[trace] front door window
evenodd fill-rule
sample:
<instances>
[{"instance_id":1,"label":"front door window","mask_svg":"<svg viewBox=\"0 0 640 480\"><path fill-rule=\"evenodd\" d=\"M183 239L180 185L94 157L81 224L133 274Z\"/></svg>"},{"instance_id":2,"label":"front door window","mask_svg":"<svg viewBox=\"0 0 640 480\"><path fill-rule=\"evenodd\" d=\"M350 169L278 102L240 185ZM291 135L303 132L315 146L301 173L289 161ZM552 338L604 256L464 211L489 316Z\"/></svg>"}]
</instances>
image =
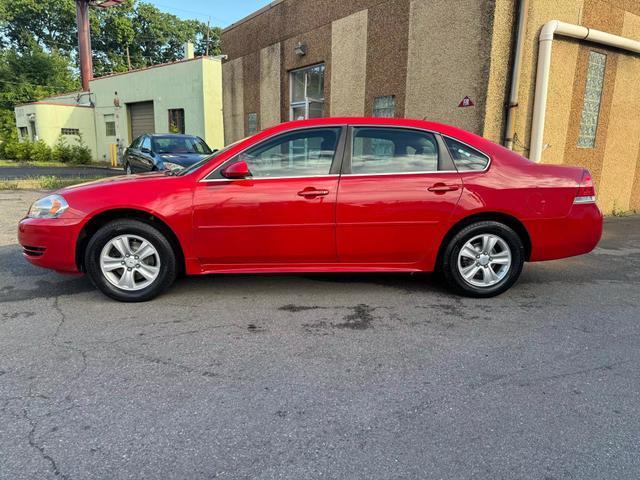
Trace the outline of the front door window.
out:
<instances>
[{"instance_id":1,"label":"front door window","mask_svg":"<svg viewBox=\"0 0 640 480\"><path fill-rule=\"evenodd\" d=\"M290 72L290 120L297 120L324 117L324 78L325 68L324 63Z\"/></svg>"},{"instance_id":2,"label":"front door window","mask_svg":"<svg viewBox=\"0 0 640 480\"><path fill-rule=\"evenodd\" d=\"M262 143L240 155L241 160L246 161L254 178L275 177L305 177L329 174L333 162L341 131L340 127L332 127L328 128L308 129L284 134Z\"/></svg>"}]
</instances>

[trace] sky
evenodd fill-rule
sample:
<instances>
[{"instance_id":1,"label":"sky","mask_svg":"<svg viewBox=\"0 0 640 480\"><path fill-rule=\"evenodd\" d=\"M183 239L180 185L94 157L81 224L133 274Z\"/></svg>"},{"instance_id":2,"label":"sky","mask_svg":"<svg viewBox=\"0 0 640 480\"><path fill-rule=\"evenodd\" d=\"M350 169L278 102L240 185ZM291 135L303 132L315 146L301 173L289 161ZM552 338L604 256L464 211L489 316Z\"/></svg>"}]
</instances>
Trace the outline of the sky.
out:
<instances>
[{"instance_id":1,"label":"sky","mask_svg":"<svg viewBox=\"0 0 640 480\"><path fill-rule=\"evenodd\" d=\"M271 2L268 0L191 0L187 1L183 0L143 0L149 3L153 4L161 10L168 12L185 19L196 19L206 22L210 19L212 26L216 26L225 27L250 14Z\"/></svg>"}]
</instances>

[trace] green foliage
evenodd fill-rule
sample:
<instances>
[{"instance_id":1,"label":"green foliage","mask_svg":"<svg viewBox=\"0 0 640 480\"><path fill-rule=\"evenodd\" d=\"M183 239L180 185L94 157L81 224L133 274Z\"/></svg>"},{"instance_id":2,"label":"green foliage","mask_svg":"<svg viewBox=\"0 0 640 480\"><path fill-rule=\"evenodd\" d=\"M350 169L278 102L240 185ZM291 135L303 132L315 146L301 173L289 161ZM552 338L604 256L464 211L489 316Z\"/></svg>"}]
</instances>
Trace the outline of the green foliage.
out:
<instances>
[{"instance_id":1,"label":"green foliage","mask_svg":"<svg viewBox=\"0 0 640 480\"><path fill-rule=\"evenodd\" d=\"M57 141L52 150L52 157L53 161L57 162L66 163L71 163L73 156L72 147L67 143L65 138L61 134Z\"/></svg>"},{"instance_id":2,"label":"green foliage","mask_svg":"<svg viewBox=\"0 0 640 480\"><path fill-rule=\"evenodd\" d=\"M79 134L77 144L71 147L72 153L72 158L71 163L78 164L87 164L91 162L92 158L91 150L89 148L85 143L81 135Z\"/></svg>"},{"instance_id":3,"label":"green foliage","mask_svg":"<svg viewBox=\"0 0 640 480\"><path fill-rule=\"evenodd\" d=\"M32 146L32 142L28 141L23 141L18 143L16 148L15 159L21 162L27 161L31 158Z\"/></svg>"},{"instance_id":4,"label":"green foliage","mask_svg":"<svg viewBox=\"0 0 640 480\"><path fill-rule=\"evenodd\" d=\"M39 140L32 143L31 148L31 152L29 160L37 162L48 162L52 161L52 150L43 140Z\"/></svg>"},{"instance_id":5,"label":"green foliage","mask_svg":"<svg viewBox=\"0 0 640 480\"><path fill-rule=\"evenodd\" d=\"M52 150L45 142L41 141L32 142L27 140L18 141L17 136L12 135L4 142L2 152L1 151L3 158L20 162L27 162L31 161L42 162L50 162L52 159Z\"/></svg>"},{"instance_id":6,"label":"green foliage","mask_svg":"<svg viewBox=\"0 0 640 480\"><path fill-rule=\"evenodd\" d=\"M2 140L0 144L0 157L4 159L13 160L17 160L18 143L19 143L15 129L10 131L6 135L2 135Z\"/></svg>"},{"instance_id":7,"label":"green foliage","mask_svg":"<svg viewBox=\"0 0 640 480\"><path fill-rule=\"evenodd\" d=\"M60 135L52 150L52 155L51 157L54 162L58 162L72 164L87 164L91 162L92 158L92 154L90 149L83 141L80 135L75 145L69 145L64 136Z\"/></svg>"},{"instance_id":8,"label":"green foliage","mask_svg":"<svg viewBox=\"0 0 640 480\"><path fill-rule=\"evenodd\" d=\"M9 145L9 138L15 129L13 109L16 105L36 101L51 95L79 90L77 66L77 35L74 0L0 0L0 143L6 144L10 151L16 145ZM128 0L118 6L106 9L90 8L90 15L94 74L98 76L128 70L127 46L133 69L183 58L183 44L189 40L194 42L196 55L204 55L207 48L207 25L197 20L183 20L174 15L163 12L153 5L135 0ZM220 28L211 26L208 45L209 56L220 54ZM76 94L70 94L68 99L73 100Z\"/></svg>"}]
</instances>

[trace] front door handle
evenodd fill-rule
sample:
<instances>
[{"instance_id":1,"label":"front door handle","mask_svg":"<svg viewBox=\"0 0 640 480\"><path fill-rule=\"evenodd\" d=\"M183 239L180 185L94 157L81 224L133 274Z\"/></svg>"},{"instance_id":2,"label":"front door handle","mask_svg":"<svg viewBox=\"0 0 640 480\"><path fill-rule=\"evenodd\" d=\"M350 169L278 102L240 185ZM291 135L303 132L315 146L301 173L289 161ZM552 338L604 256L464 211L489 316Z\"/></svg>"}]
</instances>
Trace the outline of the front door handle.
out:
<instances>
[{"instance_id":1,"label":"front door handle","mask_svg":"<svg viewBox=\"0 0 640 480\"><path fill-rule=\"evenodd\" d=\"M325 196L329 194L329 190L320 189L316 189L312 187L309 187L297 193L297 195L302 197L309 198L314 198L320 196Z\"/></svg>"},{"instance_id":2,"label":"front door handle","mask_svg":"<svg viewBox=\"0 0 640 480\"><path fill-rule=\"evenodd\" d=\"M428 191L438 193L443 193L451 191L455 191L459 189L459 185L453 185L442 183L435 183L435 184L427 189Z\"/></svg>"}]
</instances>

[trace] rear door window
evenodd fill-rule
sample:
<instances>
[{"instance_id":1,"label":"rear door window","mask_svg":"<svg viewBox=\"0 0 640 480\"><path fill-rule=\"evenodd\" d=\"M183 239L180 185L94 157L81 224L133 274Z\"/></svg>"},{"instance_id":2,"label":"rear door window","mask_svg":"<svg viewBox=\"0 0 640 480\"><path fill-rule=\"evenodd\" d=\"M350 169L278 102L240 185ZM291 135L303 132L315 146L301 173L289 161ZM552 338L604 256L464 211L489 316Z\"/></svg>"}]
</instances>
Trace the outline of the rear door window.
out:
<instances>
[{"instance_id":1,"label":"rear door window","mask_svg":"<svg viewBox=\"0 0 640 480\"><path fill-rule=\"evenodd\" d=\"M487 156L477 150L449 137L443 137L452 157L457 170L460 172L467 171L479 171L483 170L487 167L489 160Z\"/></svg>"},{"instance_id":2,"label":"rear door window","mask_svg":"<svg viewBox=\"0 0 640 480\"><path fill-rule=\"evenodd\" d=\"M434 135L428 132L408 129L381 127L355 127L353 131L353 136L351 158L351 174L411 173L432 172L438 170L438 146Z\"/></svg>"}]
</instances>

